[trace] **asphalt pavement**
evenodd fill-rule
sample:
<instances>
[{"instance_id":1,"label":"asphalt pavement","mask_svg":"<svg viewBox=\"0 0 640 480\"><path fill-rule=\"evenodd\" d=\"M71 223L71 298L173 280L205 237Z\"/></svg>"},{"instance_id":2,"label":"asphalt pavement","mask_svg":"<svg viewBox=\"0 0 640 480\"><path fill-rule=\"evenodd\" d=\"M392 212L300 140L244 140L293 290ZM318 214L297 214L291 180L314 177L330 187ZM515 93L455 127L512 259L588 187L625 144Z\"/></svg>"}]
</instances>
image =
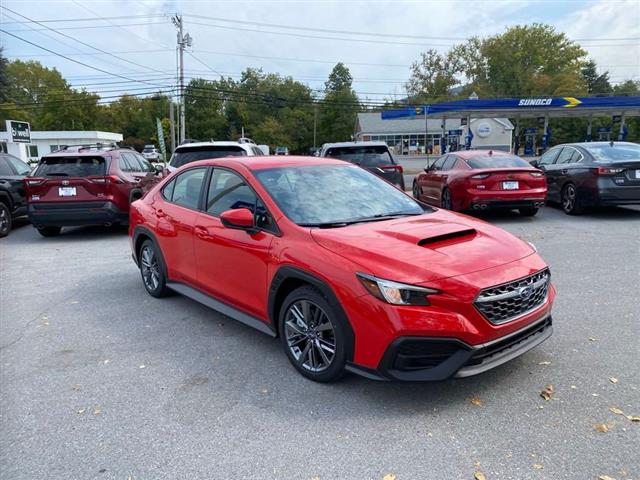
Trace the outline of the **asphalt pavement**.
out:
<instances>
[{"instance_id":1,"label":"asphalt pavement","mask_svg":"<svg viewBox=\"0 0 640 480\"><path fill-rule=\"evenodd\" d=\"M596 480L603 474L615 479L640 479L640 424L625 417L640 413L640 208L605 209L572 218L553 208L544 208L536 218L521 218L514 214L497 214L484 218L535 244L549 264L559 293L553 312L555 331L551 339L527 354L479 377L424 384L381 383L350 375L336 384L316 384L303 378L288 364L279 342L178 295L158 300L147 295L131 257L125 229L81 228L65 230L60 237L45 239L24 222L0 243L0 478L13 480L56 479L278 479L471 480L478 471L488 480ZM554 386L550 401L539 394L548 383Z\"/></svg>"}]
</instances>

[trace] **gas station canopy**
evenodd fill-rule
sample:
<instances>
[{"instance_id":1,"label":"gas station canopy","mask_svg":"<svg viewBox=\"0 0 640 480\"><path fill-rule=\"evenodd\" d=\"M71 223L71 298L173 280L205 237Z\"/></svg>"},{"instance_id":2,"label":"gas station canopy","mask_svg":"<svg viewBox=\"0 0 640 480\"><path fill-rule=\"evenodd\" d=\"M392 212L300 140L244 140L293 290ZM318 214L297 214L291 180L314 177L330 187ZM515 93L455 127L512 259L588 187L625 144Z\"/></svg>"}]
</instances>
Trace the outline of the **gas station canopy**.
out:
<instances>
[{"instance_id":1,"label":"gas station canopy","mask_svg":"<svg viewBox=\"0 0 640 480\"><path fill-rule=\"evenodd\" d=\"M418 116L425 116L435 118L463 118L467 117L482 118L506 117L513 118L562 117L619 116L640 116L640 96L609 96L607 97L556 97L520 98L467 99L436 104L392 110L381 111L381 119L388 119Z\"/></svg>"}]
</instances>

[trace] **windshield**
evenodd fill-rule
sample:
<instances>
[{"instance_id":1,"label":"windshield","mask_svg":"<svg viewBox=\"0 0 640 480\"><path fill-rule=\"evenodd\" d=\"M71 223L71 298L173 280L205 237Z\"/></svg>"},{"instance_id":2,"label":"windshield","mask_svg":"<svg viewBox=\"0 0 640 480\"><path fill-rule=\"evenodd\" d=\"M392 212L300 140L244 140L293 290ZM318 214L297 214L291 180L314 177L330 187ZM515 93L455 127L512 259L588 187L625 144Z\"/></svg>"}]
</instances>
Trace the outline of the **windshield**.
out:
<instances>
[{"instance_id":1,"label":"windshield","mask_svg":"<svg viewBox=\"0 0 640 480\"><path fill-rule=\"evenodd\" d=\"M379 146L367 146L339 147L329 148L325 156L344 160L365 167L375 167L385 165L394 164L393 160L386 146L381 145Z\"/></svg>"},{"instance_id":2,"label":"windshield","mask_svg":"<svg viewBox=\"0 0 640 480\"><path fill-rule=\"evenodd\" d=\"M43 158L33 173L33 176L53 176L76 177L99 176L105 175L105 161L104 157L97 156L91 157L87 156L75 157L71 156L69 157L55 157Z\"/></svg>"},{"instance_id":3,"label":"windshield","mask_svg":"<svg viewBox=\"0 0 640 480\"><path fill-rule=\"evenodd\" d=\"M143 149L143 153L151 153L155 151L155 148L151 147L146 147Z\"/></svg>"},{"instance_id":4,"label":"windshield","mask_svg":"<svg viewBox=\"0 0 640 480\"><path fill-rule=\"evenodd\" d=\"M194 147L186 149L176 150L172 156L170 162L170 166L177 168L192 162L205 159L220 158L231 156L247 156L246 151L242 148L238 146L205 146L201 147Z\"/></svg>"},{"instance_id":5,"label":"windshield","mask_svg":"<svg viewBox=\"0 0 640 480\"><path fill-rule=\"evenodd\" d=\"M618 144L614 143L613 145L608 144L604 145L582 145L598 162L607 163L618 161L633 160L640 160L640 145L634 144Z\"/></svg>"},{"instance_id":6,"label":"windshield","mask_svg":"<svg viewBox=\"0 0 640 480\"><path fill-rule=\"evenodd\" d=\"M256 171L255 175L287 217L297 224L307 226L322 226L322 224L343 224L378 219L398 215L417 215L425 212L418 203L408 196L378 177L360 168L351 166L327 165L313 165L311 166L276 168Z\"/></svg>"},{"instance_id":7,"label":"windshield","mask_svg":"<svg viewBox=\"0 0 640 480\"><path fill-rule=\"evenodd\" d=\"M526 161L516 156L510 155L479 155L465 160L468 165L473 169L500 168L512 168L531 167L531 165Z\"/></svg>"}]
</instances>

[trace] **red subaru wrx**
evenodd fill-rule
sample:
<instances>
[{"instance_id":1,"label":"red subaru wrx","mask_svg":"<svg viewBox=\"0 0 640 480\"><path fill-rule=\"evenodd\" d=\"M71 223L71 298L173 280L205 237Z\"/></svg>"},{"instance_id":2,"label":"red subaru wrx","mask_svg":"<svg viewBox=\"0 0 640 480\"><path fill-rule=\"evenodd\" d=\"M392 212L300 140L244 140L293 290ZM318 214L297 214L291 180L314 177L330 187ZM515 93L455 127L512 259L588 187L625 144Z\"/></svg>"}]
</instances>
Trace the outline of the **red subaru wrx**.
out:
<instances>
[{"instance_id":1,"label":"red subaru wrx","mask_svg":"<svg viewBox=\"0 0 640 480\"><path fill-rule=\"evenodd\" d=\"M341 160L300 157L240 157L193 162L172 174L131 206L130 235L133 257L141 271L144 288L155 298L176 291L272 336L280 338L287 357L301 374L316 381L332 381L348 370L376 379L419 381L475 375L509 361L545 341L552 333L551 307L555 294L548 267L532 246L501 229L472 218L422 204L366 170Z\"/></svg>"},{"instance_id":2,"label":"red subaru wrx","mask_svg":"<svg viewBox=\"0 0 640 480\"><path fill-rule=\"evenodd\" d=\"M454 211L497 209L518 209L521 216L534 216L540 207L544 205L547 194L547 185L544 173L519 157L505 152L486 150L470 150L446 154L439 158L422 173L418 174L413 183L413 196L419 200Z\"/></svg>"}]
</instances>

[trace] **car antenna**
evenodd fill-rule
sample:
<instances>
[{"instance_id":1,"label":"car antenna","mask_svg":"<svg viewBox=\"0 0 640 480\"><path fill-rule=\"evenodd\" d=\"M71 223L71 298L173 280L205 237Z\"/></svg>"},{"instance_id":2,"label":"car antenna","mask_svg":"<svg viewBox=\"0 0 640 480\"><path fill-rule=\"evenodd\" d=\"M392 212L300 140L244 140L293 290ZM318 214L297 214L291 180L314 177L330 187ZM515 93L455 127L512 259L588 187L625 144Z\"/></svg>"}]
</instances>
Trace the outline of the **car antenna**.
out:
<instances>
[{"instance_id":1,"label":"car antenna","mask_svg":"<svg viewBox=\"0 0 640 480\"><path fill-rule=\"evenodd\" d=\"M490 149L488 155L491 156L493 155L493 151L491 150Z\"/></svg>"},{"instance_id":2,"label":"car antenna","mask_svg":"<svg viewBox=\"0 0 640 480\"><path fill-rule=\"evenodd\" d=\"M610 146L613 147L614 145L614 140L611 140L610 142Z\"/></svg>"}]
</instances>

